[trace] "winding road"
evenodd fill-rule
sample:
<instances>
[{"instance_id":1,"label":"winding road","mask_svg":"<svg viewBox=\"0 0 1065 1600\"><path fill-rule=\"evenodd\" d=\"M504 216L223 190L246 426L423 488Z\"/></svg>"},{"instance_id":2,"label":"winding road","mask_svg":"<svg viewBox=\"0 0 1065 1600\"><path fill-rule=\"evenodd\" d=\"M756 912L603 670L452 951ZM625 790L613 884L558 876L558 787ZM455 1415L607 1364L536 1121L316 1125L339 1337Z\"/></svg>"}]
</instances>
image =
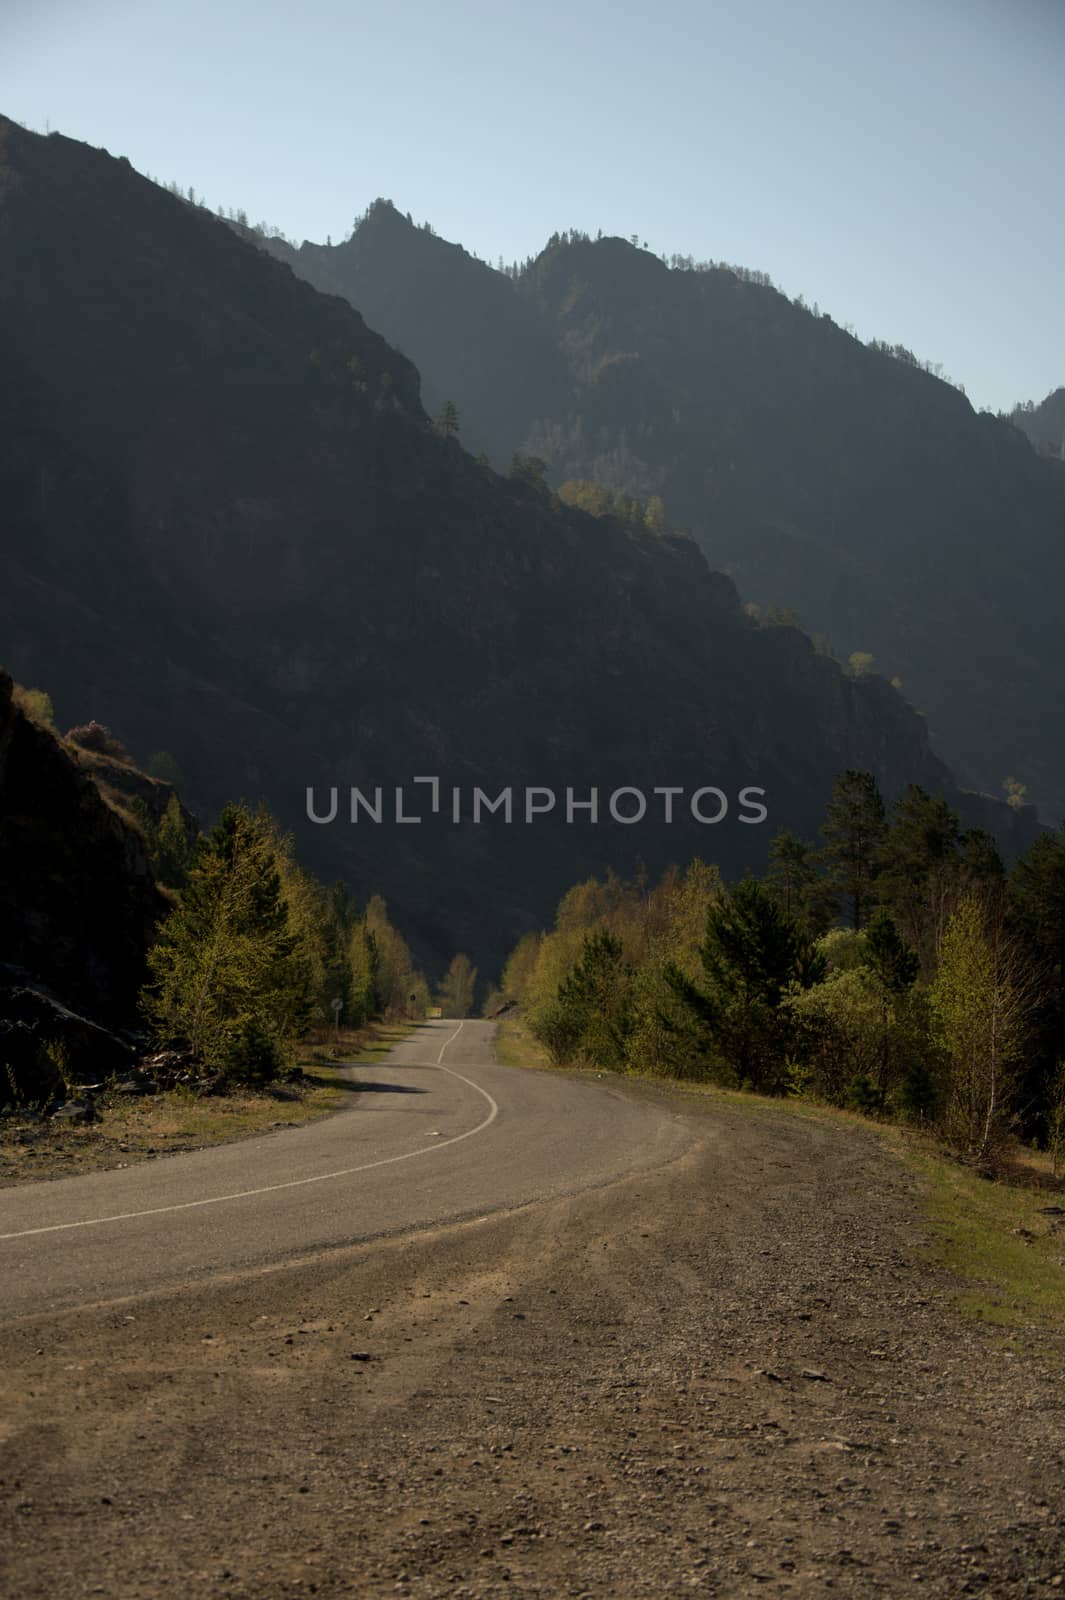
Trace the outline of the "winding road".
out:
<instances>
[{"instance_id":1,"label":"winding road","mask_svg":"<svg viewBox=\"0 0 1065 1600\"><path fill-rule=\"evenodd\" d=\"M958 1317L944 1275L922 1258L926 1227L912 1170L866 1128L751 1101L498 1065L492 1023L422 1025L381 1063L349 1067L345 1110L310 1125L113 1171L0 1190L4 1357L0 1378L0 1590L20 1600L294 1600L545 1600L567 1595L599 1600L845 1596L891 1600L1023 1599L1060 1593L1065 1571L1062 1333L1047 1330L1045 1350L1002 1349L1001 1329Z\"/></svg>"},{"instance_id":2,"label":"winding road","mask_svg":"<svg viewBox=\"0 0 1065 1600\"><path fill-rule=\"evenodd\" d=\"M423 1023L380 1063L345 1068L353 1090L343 1111L303 1127L117 1170L0 1190L0 1273L4 1285L0 1315L7 1320L199 1282L205 1278L312 1255L320 1250L493 1212L607 1183L633 1172L662 1165L691 1144L691 1129L680 1115L628 1099L608 1084L504 1067L495 1059L493 1022Z\"/></svg>"}]
</instances>

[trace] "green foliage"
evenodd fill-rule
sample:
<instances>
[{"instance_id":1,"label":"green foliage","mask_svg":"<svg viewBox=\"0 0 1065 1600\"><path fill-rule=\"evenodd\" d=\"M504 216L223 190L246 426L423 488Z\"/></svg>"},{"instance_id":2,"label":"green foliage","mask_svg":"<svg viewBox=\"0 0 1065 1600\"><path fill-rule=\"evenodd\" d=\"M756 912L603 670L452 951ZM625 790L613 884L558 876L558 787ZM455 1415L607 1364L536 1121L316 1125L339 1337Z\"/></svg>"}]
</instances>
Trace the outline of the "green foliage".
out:
<instances>
[{"instance_id":1,"label":"green foliage","mask_svg":"<svg viewBox=\"0 0 1065 1600\"><path fill-rule=\"evenodd\" d=\"M833 905L820 871L813 846L784 828L775 835L770 845L766 887L786 915L795 919L811 937L826 931L832 919Z\"/></svg>"},{"instance_id":2,"label":"green foliage","mask_svg":"<svg viewBox=\"0 0 1065 1600\"><path fill-rule=\"evenodd\" d=\"M424 1016L429 1002L429 991L424 975L416 968L406 941L389 920L386 902L376 894L369 902L366 912L366 960L376 1004L376 1013L386 1020L412 1019Z\"/></svg>"},{"instance_id":3,"label":"green foliage","mask_svg":"<svg viewBox=\"0 0 1065 1600\"><path fill-rule=\"evenodd\" d=\"M1014 777L1010 776L1004 780L1003 785L1008 805L1012 808L1018 810L1022 809L1026 803L1027 791L1027 786Z\"/></svg>"},{"instance_id":4,"label":"green foliage","mask_svg":"<svg viewBox=\"0 0 1065 1600\"><path fill-rule=\"evenodd\" d=\"M166 886L177 890L185 883L193 860L195 845L190 839L177 795L172 793L155 833L154 856L157 878Z\"/></svg>"},{"instance_id":5,"label":"green foliage","mask_svg":"<svg viewBox=\"0 0 1065 1600\"><path fill-rule=\"evenodd\" d=\"M23 712L34 721L54 732L55 728L55 717L52 699L45 691L35 688L25 688L17 684L14 689L14 700Z\"/></svg>"},{"instance_id":6,"label":"green foliage","mask_svg":"<svg viewBox=\"0 0 1065 1600\"><path fill-rule=\"evenodd\" d=\"M375 933L364 920L356 923L351 929L348 948L351 976L350 1020L357 1023L379 1015L381 1010L379 983L380 958Z\"/></svg>"},{"instance_id":7,"label":"green foliage","mask_svg":"<svg viewBox=\"0 0 1065 1600\"><path fill-rule=\"evenodd\" d=\"M546 479L547 463L540 456L515 453L512 458L509 475L514 480L524 484L546 495L547 491Z\"/></svg>"},{"instance_id":8,"label":"green foliage","mask_svg":"<svg viewBox=\"0 0 1065 1600\"><path fill-rule=\"evenodd\" d=\"M916 1056L910 1063L899 1085L897 1096L897 1107L901 1115L909 1120L923 1124L932 1114L937 1104L937 1090L934 1076L926 1060Z\"/></svg>"},{"instance_id":9,"label":"green foliage","mask_svg":"<svg viewBox=\"0 0 1065 1600\"><path fill-rule=\"evenodd\" d=\"M442 438L449 439L458 437L460 427L460 420L458 410L452 401L446 400L433 422L434 431L438 433Z\"/></svg>"},{"instance_id":10,"label":"green foliage","mask_svg":"<svg viewBox=\"0 0 1065 1600\"><path fill-rule=\"evenodd\" d=\"M785 914L767 890L753 879L746 879L710 905L705 941L699 953L706 982L701 987L674 968L668 978L678 998L689 1008L696 1026L708 1029L720 1056L727 1060L741 1085L776 1093L784 1088L783 1069L791 1044L791 1015L782 1002L792 984L805 989L824 978L825 960L814 950L795 919Z\"/></svg>"},{"instance_id":11,"label":"green foliage","mask_svg":"<svg viewBox=\"0 0 1065 1600\"><path fill-rule=\"evenodd\" d=\"M169 751L161 750L150 755L145 765L145 771L151 776L180 788L182 783L181 771L175 758Z\"/></svg>"},{"instance_id":12,"label":"green foliage","mask_svg":"<svg viewBox=\"0 0 1065 1600\"><path fill-rule=\"evenodd\" d=\"M291 839L274 828L270 831L289 923L298 939L306 966L309 1001L309 1021L319 1026L334 1023L333 1000L341 1001L340 1021L349 1026L359 1026L367 1017L354 994L350 939L355 910L346 886L339 882L328 890L300 867L295 858Z\"/></svg>"},{"instance_id":13,"label":"green foliage","mask_svg":"<svg viewBox=\"0 0 1065 1600\"><path fill-rule=\"evenodd\" d=\"M876 877L879 870L879 853L885 831L884 806L874 778L870 773L848 768L835 782L821 833L824 840L823 858L827 868L827 883L856 929L861 929L876 899Z\"/></svg>"},{"instance_id":14,"label":"green foliage","mask_svg":"<svg viewBox=\"0 0 1065 1600\"><path fill-rule=\"evenodd\" d=\"M889 920L878 916L864 933L841 929L829 933L817 945L826 967L825 979L804 991L792 991L788 1005L796 1026L795 1055L805 1063L813 1092L833 1103L880 1113L899 1106L906 1078L927 1048L923 999L912 993L913 952L899 939Z\"/></svg>"},{"instance_id":15,"label":"green foliage","mask_svg":"<svg viewBox=\"0 0 1065 1600\"><path fill-rule=\"evenodd\" d=\"M668 527L663 499L657 495L651 495L648 501L644 515L644 524L651 533L665 533Z\"/></svg>"},{"instance_id":16,"label":"green foliage","mask_svg":"<svg viewBox=\"0 0 1065 1600\"><path fill-rule=\"evenodd\" d=\"M849 1106L865 1115L875 1115L882 1107L882 1102L876 1086L871 1079L864 1073L856 1076L852 1081L848 1091L847 1102Z\"/></svg>"},{"instance_id":17,"label":"green foliage","mask_svg":"<svg viewBox=\"0 0 1065 1600\"><path fill-rule=\"evenodd\" d=\"M992 1155L1010 1127L1020 1059L1030 1030L1033 997L1023 953L1007 932L1001 919L993 918L975 894L965 896L949 920L942 943L938 968L930 993L933 1034L950 1067L950 1090L946 1110L946 1131L959 1152L980 1163Z\"/></svg>"},{"instance_id":18,"label":"green foliage","mask_svg":"<svg viewBox=\"0 0 1065 1600\"><path fill-rule=\"evenodd\" d=\"M884 910L876 913L867 925L862 950L862 960L883 986L888 993L895 995L904 993L913 985L918 975L920 963L916 951L902 939L892 919Z\"/></svg>"},{"instance_id":19,"label":"green foliage","mask_svg":"<svg viewBox=\"0 0 1065 1600\"><path fill-rule=\"evenodd\" d=\"M527 1025L557 1063L583 1059L611 1069L714 1081L773 1093L814 1094L834 1104L935 1125L971 1159L986 1160L1011 1124L1022 1101L1028 1123L1060 1152L1065 1146L1065 1091L1059 1063L1065 1059L1065 829L1043 835L1007 878L993 840L977 830L963 834L949 805L912 785L887 821L873 778L853 770L841 776L828 807L821 855L786 830L774 838L764 884L749 878L724 892L717 871L697 861L683 874L671 868L655 888L610 876L574 885L561 900L552 931L525 936L506 965L501 994L522 1005ZM849 925L824 929L826 886L830 884Z\"/></svg>"},{"instance_id":20,"label":"green foliage","mask_svg":"<svg viewBox=\"0 0 1065 1600\"><path fill-rule=\"evenodd\" d=\"M1002 885L1004 869L993 840L980 830L962 834L958 816L945 800L911 784L894 806L876 858L878 899L890 910L902 934L917 951L923 971L928 975L934 968L947 919L964 893L971 890L993 896Z\"/></svg>"},{"instance_id":21,"label":"green foliage","mask_svg":"<svg viewBox=\"0 0 1065 1600\"><path fill-rule=\"evenodd\" d=\"M145 1004L157 1042L187 1048L204 1067L254 1082L273 1075L292 1041L308 1022L313 1003L311 957L292 921L283 891L275 830L270 820L250 813L244 806L226 806L216 827L200 844L186 885L173 912L164 923L148 961L152 980L145 994Z\"/></svg>"},{"instance_id":22,"label":"green foliage","mask_svg":"<svg viewBox=\"0 0 1065 1600\"><path fill-rule=\"evenodd\" d=\"M443 1016L457 1019L469 1017L473 1013L477 976L477 969L463 952L453 956L437 995L437 1003L441 1008Z\"/></svg>"},{"instance_id":23,"label":"green foliage","mask_svg":"<svg viewBox=\"0 0 1065 1600\"><path fill-rule=\"evenodd\" d=\"M585 935L580 957L559 984L555 1006L544 1040L556 1060L565 1061L579 1057L602 1068L618 1069L623 1065L625 1039L628 1032L631 967L625 960L621 941L605 930Z\"/></svg>"},{"instance_id":24,"label":"green foliage","mask_svg":"<svg viewBox=\"0 0 1065 1600\"><path fill-rule=\"evenodd\" d=\"M507 1001L518 1003L524 1002L536 970L543 935L538 932L530 932L521 939L511 954L504 968L500 986L503 998Z\"/></svg>"},{"instance_id":25,"label":"green foliage","mask_svg":"<svg viewBox=\"0 0 1065 1600\"><path fill-rule=\"evenodd\" d=\"M258 1015L246 1013L239 1016L224 1038L217 1062L226 1078L235 1083L250 1084L263 1084L276 1077L287 1061L287 1054L283 1043Z\"/></svg>"},{"instance_id":26,"label":"green foliage","mask_svg":"<svg viewBox=\"0 0 1065 1600\"><path fill-rule=\"evenodd\" d=\"M669 527L662 498L656 494L651 495L645 505L638 497L618 492L597 481L582 479L571 479L564 482L558 490L558 498L563 504L574 506L592 516L613 518L632 530L644 530L657 534L665 534Z\"/></svg>"},{"instance_id":27,"label":"green foliage","mask_svg":"<svg viewBox=\"0 0 1065 1600\"><path fill-rule=\"evenodd\" d=\"M134 797L130 808L142 832L157 880L171 889L179 889L185 884L195 856L195 841L190 838L177 795L171 794L163 815L157 823L141 796Z\"/></svg>"}]
</instances>

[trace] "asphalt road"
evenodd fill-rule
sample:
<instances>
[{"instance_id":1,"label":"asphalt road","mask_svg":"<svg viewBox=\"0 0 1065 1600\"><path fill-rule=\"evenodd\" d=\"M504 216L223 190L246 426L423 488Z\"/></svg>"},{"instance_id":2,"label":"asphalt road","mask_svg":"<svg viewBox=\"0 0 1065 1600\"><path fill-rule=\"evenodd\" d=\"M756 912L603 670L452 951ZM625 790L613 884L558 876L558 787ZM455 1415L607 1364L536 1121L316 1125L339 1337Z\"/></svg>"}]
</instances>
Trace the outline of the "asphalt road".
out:
<instances>
[{"instance_id":1,"label":"asphalt road","mask_svg":"<svg viewBox=\"0 0 1065 1600\"><path fill-rule=\"evenodd\" d=\"M346 1069L354 1087L346 1109L310 1125L208 1150L163 1158L134 1167L0 1190L0 1316L7 1320L169 1288L390 1234L477 1216L592 1187L666 1162L691 1145L688 1122L661 1106L636 1102L603 1082L501 1067L495 1057L492 1022L425 1023L378 1064Z\"/></svg>"}]
</instances>

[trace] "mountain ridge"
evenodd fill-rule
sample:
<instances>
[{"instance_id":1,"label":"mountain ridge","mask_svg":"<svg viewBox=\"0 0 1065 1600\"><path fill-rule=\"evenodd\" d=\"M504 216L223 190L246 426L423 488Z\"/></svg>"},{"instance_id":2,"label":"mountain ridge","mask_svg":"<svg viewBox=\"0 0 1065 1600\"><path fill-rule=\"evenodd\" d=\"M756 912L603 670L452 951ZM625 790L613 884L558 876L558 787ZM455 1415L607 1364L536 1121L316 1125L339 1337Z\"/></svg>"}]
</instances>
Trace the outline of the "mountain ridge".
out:
<instances>
[{"instance_id":1,"label":"mountain ridge","mask_svg":"<svg viewBox=\"0 0 1065 1600\"><path fill-rule=\"evenodd\" d=\"M0 345L16 378L0 397L0 483L5 505L0 630L4 660L21 680L47 683L63 722L100 719L139 755L166 748L182 773L182 794L206 823L227 799L264 800L293 830L308 866L394 901L420 958L439 965L457 943L488 965L582 873L657 867L703 850L733 873L765 857L759 829L505 827L320 829L306 820L306 788L401 783L426 772L463 785L573 785L768 784L775 824L814 830L833 777L845 765L869 766L890 794L915 780L970 805L1009 842L1028 837L1032 819L960 794L913 710L882 679L849 679L794 628L757 629L743 612L732 580L711 570L691 539L625 527L560 505L538 484L502 477L432 429L419 400L418 372L341 299L321 294L213 217L178 201L112 157L56 135L43 139L0 121ZM76 233L78 253L56 247Z\"/></svg>"},{"instance_id":2,"label":"mountain ridge","mask_svg":"<svg viewBox=\"0 0 1065 1600\"><path fill-rule=\"evenodd\" d=\"M1065 814L1065 751L1054 737L1065 680L1054 650L1058 626L1051 598L1065 578L1065 475L1006 420L974 412L966 398L901 347L863 344L830 319L791 302L760 277L722 266L680 270L622 240L559 236L512 277L405 221L390 203L378 202L343 244L319 247L260 237L260 247L359 306L368 320L417 362L428 404L456 403L467 443L503 466L515 450L543 457L552 482L588 477L629 494L661 496L672 521L691 528L712 566L730 572L746 599L797 611L806 626L834 641L841 655L868 650L929 716L934 739L967 784L994 794L1015 775L1052 818Z\"/></svg>"}]
</instances>

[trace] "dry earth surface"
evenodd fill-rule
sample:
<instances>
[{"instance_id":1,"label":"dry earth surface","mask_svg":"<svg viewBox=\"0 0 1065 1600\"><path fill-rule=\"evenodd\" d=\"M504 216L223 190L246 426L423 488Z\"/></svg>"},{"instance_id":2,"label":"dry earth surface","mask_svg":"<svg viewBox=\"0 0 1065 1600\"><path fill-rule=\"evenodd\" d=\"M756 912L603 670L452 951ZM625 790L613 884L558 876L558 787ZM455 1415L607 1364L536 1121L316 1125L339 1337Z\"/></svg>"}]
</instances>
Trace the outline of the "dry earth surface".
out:
<instances>
[{"instance_id":1,"label":"dry earth surface","mask_svg":"<svg viewBox=\"0 0 1065 1600\"><path fill-rule=\"evenodd\" d=\"M288 1595L454 1597L668 1597L684 1595L1046 1596L1065 1590L1063 1337L1033 1334L1027 1354L1006 1353L996 1332L959 1318L948 1278L923 1261L918 1182L871 1132L719 1103L679 1101L668 1089L635 1084L624 1090L691 1117L693 1144L670 1165L591 1191L444 1228L327 1252L312 1260L137 1299L9 1324L4 1331L2 1462L6 1594L32 1600L87 1596L267 1600Z\"/></svg>"}]
</instances>

